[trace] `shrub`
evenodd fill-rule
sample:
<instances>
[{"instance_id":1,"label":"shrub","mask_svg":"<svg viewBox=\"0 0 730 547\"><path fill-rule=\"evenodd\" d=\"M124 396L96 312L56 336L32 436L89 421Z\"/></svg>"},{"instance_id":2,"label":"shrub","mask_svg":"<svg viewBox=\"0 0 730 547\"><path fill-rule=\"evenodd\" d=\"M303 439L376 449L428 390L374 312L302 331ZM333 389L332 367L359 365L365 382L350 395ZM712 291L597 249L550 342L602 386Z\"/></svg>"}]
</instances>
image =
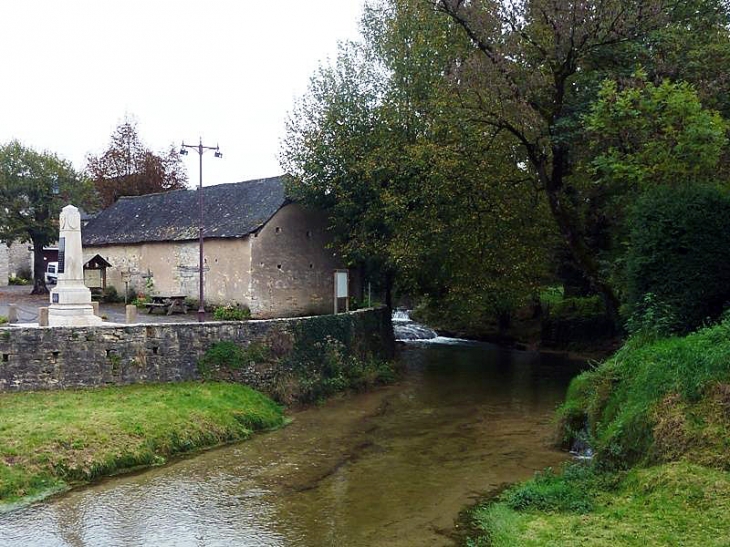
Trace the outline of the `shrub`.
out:
<instances>
[{"instance_id":1,"label":"shrub","mask_svg":"<svg viewBox=\"0 0 730 547\"><path fill-rule=\"evenodd\" d=\"M143 294L138 294L130 303L138 308L143 308L150 302L150 298L147 296Z\"/></svg>"},{"instance_id":2,"label":"shrub","mask_svg":"<svg viewBox=\"0 0 730 547\"><path fill-rule=\"evenodd\" d=\"M246 306L234 306L230 305L228 306L216 307L213 315L214 319L221 321L244 321L251 318L251 314L250 309Z\"/></svg>"},{"instance_id":3,"label":"shrub","mask_svg":"<svg viewBox=\"0 0 730 547\"><path fill-rule=\"evenodd\" d=\"M18 276L10 276L7 282L11 285L18 285L22 286L29 285L32 283L31 279Z\"/></svg>"},{"instance_id":4,"label":"shrub","mask_svg":"<svg viewBox=\"0 0 730 547\"><path fill-rule=\"evenodd\" d=\"M547 300L541 295L541 303L543 310L541 328L541 339L545 345L555 347L570 347L611 338L616 334L615 326L612 320L606 313L604 302L600 296L595 295L584 297L574 297L559 299L554 296Z\"/></svg>"},{"instance_id":5,"label":"shrub","mask_svg":"<svg viewBox=\"0 0 730 547\"><path fill-rule=\"evenodd\" d=\"M593 510L593 500L595 491L602 482L601 477L597 475L593 467L584 463L574 463L565 466L561 473L556 473L550 468L535 474L533 479L510 488L502 494L501 498L511 509L520 510L534 510L554 512L564 512L587 513Z\"/></svg>"},{"instance_id":6,"label":"shrub","mask_svg":"<svg viewBox=\"0 0 730 547\"><path fill-rule=\"evenodd\" d=\"M4 316L0 316L0 325L4 324L8 322L8 318Z\"/></svg>"},{"instance_id":7,"label":"shrub","mask_svg":"<svg viewBox=\"0 0 730 547\"><path fill-rule=\"evenodd\" d=\"M108 286L103 289L101 297L102 302L109 303L115 303L123 301L123 299L118 293L114 286Z\"/></svg>"},{"instance_id":8,"label":"shrub","mask_svg":"<svg viewBox=\"0 0 730 547\"><path fill-rule=\"evenodd\" d=\"M629 250L626 259L626 291L628 311L635 325L646 325L642 319L651 305L656 309L662 308L662 321L672 321L668 328L674 332L689 332L702 324L707 318L717 319L730 297L730 197L719 189L703 186L674 188L662 187L650 191L639 200L632 214ZM649 303L645 299L647 294L653 295Z\"/></svg>"}]
</instances>

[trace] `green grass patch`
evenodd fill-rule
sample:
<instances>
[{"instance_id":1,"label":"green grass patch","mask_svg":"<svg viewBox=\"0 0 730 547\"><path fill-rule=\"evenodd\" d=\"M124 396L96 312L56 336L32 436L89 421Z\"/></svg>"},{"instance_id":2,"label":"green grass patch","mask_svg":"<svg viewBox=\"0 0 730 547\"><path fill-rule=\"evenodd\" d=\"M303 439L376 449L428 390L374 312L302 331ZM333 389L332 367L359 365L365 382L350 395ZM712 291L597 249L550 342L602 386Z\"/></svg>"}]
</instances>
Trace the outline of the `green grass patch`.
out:
<instances>
[{"instance_id":1,"label":"green grass patch","mask_svg":"<svg viewBox=\"0 0 730 547\"><path fill-rule=\"evenodd\" d=\"M685 459L730 470L730 385L730 319L687 336L655 340L631 340L609 360L600 366L579 376L571 383L565 403L560 412L566 444L587 427L586 432L600 462L613 467L627 467L634 464L648 464Z\"/></svg>"},{"instance_id":2,"label":"green grass patch","mask_svg":"<svg viewBox=\"0 0 730 547\"><path fill-rule=\"evenodd\" d=\"M621 475L596 475L588 479L583 472L573 476L554 476L550 480L552 492L574 492L568 496L558 495L556 499L580 499L586 497L577 490L585 489L592 502L588 512L582 504L577 507L566 506L562 501L545 505L544 500L515 506L516 492L539 492L546 487L545 477L539 477L504 493L498 501L475 509L473 513L475 527L481 531L466 542L470 547L591 546L619 545L624 546L728 546L727 532L730 528L730 473L683 462L678 462L644 469L636 469Z\"/></svg>"},{"instance_id":3,"label":"green grass patch","mask_svg":"<svg viewBox=\"0 0 730 547\"><path fill-rule=\"evenodd\" d=\"M7 503L138 467L164 463L171 456L221 444L246 439L255 431L278 427L284 422L281 408L265 396L245 386L225 383L189 383L141 385L78 390L26 393L0 394L0 502Z\"/></svg>"}]
</instances>

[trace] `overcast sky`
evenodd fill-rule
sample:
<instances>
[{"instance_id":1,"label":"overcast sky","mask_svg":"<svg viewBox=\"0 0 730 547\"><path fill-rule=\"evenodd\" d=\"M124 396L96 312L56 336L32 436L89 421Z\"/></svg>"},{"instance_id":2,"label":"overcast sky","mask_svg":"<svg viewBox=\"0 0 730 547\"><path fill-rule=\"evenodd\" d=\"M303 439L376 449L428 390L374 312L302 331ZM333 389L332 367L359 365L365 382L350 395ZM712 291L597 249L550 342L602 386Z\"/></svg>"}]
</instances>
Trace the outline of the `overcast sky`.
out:
<instances>
[{"instance_id":1,"label":"overcast sky","mask_svg":"<svg viewBox=\"0 0 730 547\"><path fill-rule=\"evenodd\" d=\"M182 141L196 145L200 136L207 145L220 144L223 160L208 154L203 159L204 185L239 181L281 174L277 156L287 114L297 96L305 92L309 78L321 62L336 55L337 40L356 38L362 0L231 0L227 1L145 0L20 0L3 2L0 24L1 77L0 82L0 143L18 138L23 144L56 153L82 168L87 153L100 154L107 146L111 132L127 113L137 119L140 137L155 152ZM197 153L185 158L191 185L198 183Z\"/></svg>"}]
</instances>

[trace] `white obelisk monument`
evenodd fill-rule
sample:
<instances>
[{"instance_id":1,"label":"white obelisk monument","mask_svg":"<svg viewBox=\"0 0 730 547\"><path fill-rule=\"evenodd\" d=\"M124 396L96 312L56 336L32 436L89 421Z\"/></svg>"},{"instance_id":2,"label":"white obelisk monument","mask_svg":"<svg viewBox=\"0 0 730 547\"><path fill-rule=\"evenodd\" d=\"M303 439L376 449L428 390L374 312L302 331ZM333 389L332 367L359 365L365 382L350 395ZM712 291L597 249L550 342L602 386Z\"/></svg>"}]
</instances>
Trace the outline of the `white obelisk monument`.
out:
<instances>
[{"instance_id":1,"label":"white obelisk monument","mask_svg":"<svg viewBox=\"0 0 730 547\"><path fill-rule=\"evenodd\" d=\"M51 291L51 304L49 308L48 322L49 326L91 326L101 324L102 320L94 314L91 302L91 293L84 283L82 246L81 239L81 221L78 209L72 205L66 205L60 215L60 221L58 269L58 279L56 287Z\"/></svg>"}]
</instances>

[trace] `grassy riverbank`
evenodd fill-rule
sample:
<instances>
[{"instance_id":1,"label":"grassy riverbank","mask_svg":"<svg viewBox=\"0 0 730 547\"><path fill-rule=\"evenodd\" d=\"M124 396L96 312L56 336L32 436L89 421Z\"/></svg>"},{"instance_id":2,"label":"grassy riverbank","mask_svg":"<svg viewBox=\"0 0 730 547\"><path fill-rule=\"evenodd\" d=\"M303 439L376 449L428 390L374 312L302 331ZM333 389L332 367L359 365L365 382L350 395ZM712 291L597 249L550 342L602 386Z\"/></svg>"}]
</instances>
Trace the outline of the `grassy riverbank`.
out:
<instances>
[{"instance_id":1,"label":"grassy riverbank","mask_svg":"<svg viewBox=\"0 0 730 547\"><path fill-rule=\"evenodd\" d=\"M532 480L509 489L495 501L473 510L474 524L480 531L469 541L472 546L553 545L727 545L727 531L730 525L730 330L730 319L682 338L648 339L635 337L604 364L575 378L571 385L566 402L558 414L565 444L581 438L596 449L592 464L574 464L559 473L543 473Z\"/></svg>"},{"instance_id":2,"label":"grassy riverbank","mask_svg":"<svg viewBox=\"0 0 730 547\"><path fill-rule=\"evenodd\" d=\"M38 497L101 477L143 466L159 465L171 456L248 438L254 431L280 427L284 420L281 408L262 394L238 384L210 382L129 386L49 392L0 394L0 506L25 498Z\"/></svg>"},{"instance_id":3,"label":"grassy riverbank","mask_svg":"<svg viewBox=\"0 0 730 547\"><path fill-rule=\"evenodd\" d=\"M614 545L643 547L647 545L728 546L727 532L730 528L730 473L682 462L644 468L638 468L624 474L596 474L587 480L584 473L573 470L558 476L542 476L508 491L496 502L474 510L474 525L483 532L468 543L471 547L604 546Z\"/></svg>"}]
</instances>

